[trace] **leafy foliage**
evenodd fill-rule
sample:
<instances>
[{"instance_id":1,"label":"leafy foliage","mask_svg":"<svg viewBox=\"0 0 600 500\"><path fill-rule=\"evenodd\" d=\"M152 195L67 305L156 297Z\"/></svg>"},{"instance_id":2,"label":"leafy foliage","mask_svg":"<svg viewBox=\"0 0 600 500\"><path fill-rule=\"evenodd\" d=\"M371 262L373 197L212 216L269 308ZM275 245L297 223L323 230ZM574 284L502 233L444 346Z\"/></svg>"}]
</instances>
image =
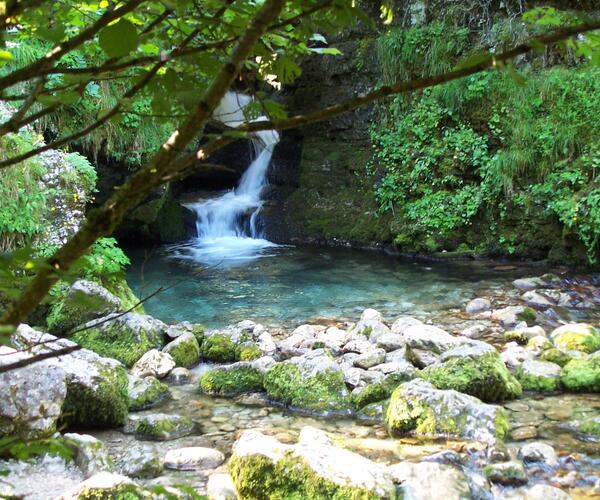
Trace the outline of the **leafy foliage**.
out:
<instances>
[{"instance_id":1,"label":"leafy foliage","mask_svg":"<svg viewBox=\"0 0 600 500\"><path fill-rule=\"evenodd\" d=\"M589 263L595 262L600 249L599 186L595 178L600 159L599 126L594 117L599 113L600 70L594 66L582 65L576 69L560 68L547 69L537 73L525 72L525 85L508 72L495 72L476 75L425 91L411 100L394 98L388 110L386 127L377 122L371 130L375 156L367 171L378 177L374 191L381 210L394 213L395 242L401 247L430 251L476 248L479 252L526 253L540 243L546 253L563 243L546 238L546 242L532 242L524 221L537 221L538 225L553 227L553 220L561 224L563 237L570 241L573 235L585 248ZM406 52L404 45L391 46L389 34L384 36L385 46L395 53L382 61L382 73L385 80L392 60L397 68L411 68L414 47ZM418 59L422 62L438 57L447 60L456 58L456 53L426 46L429 55ZM402 33L402 40L419 39L424 28L415 28ZM427 74L429 70L412 66L413 72ZM489 227L485 234L477 234L475 227ZM557 258L565 259L562 252Z\"/></svg>"}]
</instances>

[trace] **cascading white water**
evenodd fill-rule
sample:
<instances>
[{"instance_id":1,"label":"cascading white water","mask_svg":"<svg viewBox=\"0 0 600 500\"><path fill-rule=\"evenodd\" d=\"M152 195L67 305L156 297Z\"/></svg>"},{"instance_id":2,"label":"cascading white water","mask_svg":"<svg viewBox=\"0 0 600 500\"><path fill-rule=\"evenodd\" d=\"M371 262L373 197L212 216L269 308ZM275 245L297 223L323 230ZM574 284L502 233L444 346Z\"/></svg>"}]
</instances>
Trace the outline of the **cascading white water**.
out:
<instances>
[{"instance_id":1,"label":"cascading white water","mask_svg":"<svg viewBox=\"0 0 600 500\"><path fill-rule=\"evenodd\" d=\"M193 241L185 245L174 247L175 256L213 265L221 262L230 264L249 260L263 255L264 249L278 246L265 239L257 226L258 214L262 206L261 194L267 182L266 176L274 148L280 139L276 131L257 131L252 141L254 152L254 159L242 176L237 187L215 198L185 205L197 214L196 222L198 237ZM213 118L230 127L235 127L247 121L244 115L244 108L253 101L250 96L229 91L213 114ZM262 115L255 120L267 120Z\"/></svg>"}]
</instances>

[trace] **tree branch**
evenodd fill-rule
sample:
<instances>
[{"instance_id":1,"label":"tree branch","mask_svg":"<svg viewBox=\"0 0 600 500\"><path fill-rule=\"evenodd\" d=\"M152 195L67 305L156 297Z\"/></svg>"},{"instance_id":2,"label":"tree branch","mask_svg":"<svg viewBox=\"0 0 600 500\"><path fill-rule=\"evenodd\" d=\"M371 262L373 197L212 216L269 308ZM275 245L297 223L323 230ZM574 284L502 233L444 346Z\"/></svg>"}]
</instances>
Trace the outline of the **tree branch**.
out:
<instances>
[{"instance_id":1,"label":"tree branch","mask_svg":"<svg viewBox=\"0 0 600 500\"><path fill-rule=\"evenodd\" d=\"M136 9L144 0L129 0L129 2L118 8L107 12L96 21L93 25L71 38L57 45L49 52L45 56L40 58L28 65L5 76L0 79L0 91L19 82L28 80L44 74L42 70L51 66L62 57L88 40L94 37L97 33L111 22Z\"/></svg>"},{"instance_id":2,"label":"tree branch","mask_svg":"<svg viewBox=\"0 0 600 500\"><path fill-rule=\"evenodd\" d=\"M161 184L164 176L177 170L176 158L204 126L231 85L257 42L280 13L285 3L285 0L266 0L234 48L226 63L222 65L218 74L186 121L167 141L146 167L131 176L101 208L91 211L79 231L47 261L49 265L40 270L17 300L10 305L0 321L1 324L18 325L41 300L59 278L58 270L66 270L83 255L96 239L113 231L128 211L139 204L152 189Z\"/></svg>"}]
</instances>

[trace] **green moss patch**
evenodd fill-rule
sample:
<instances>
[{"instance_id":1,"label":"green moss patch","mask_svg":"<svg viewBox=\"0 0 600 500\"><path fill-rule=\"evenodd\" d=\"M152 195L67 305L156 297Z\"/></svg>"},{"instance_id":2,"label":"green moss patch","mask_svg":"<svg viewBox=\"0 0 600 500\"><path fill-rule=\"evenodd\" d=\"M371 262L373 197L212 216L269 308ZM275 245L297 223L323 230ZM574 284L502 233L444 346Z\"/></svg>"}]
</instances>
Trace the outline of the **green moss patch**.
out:
<instances>
[{"instance_id":1,"label":"green moss patch","mask_svg":"<svg viewBox=\"0 0 600 500\"><path fill-rule=\"evenodd\" d=\"M204 338L201 348L201 357L207 360L224 363L237 361L238 357L237 346L229 337L221 334L215 334Z\"/></svg>"},{"instance_id":2,"label":"green moss patch","mask_svg":"<svg viewBox=\"0 0 600 500\"><path fill-rule=\"evenodd\" d=\"M246 365L242 366L220 367L209 370L200 377L199 384L199 388L204 392L208 394L224 396L230 396L246 392L262 391L263 387L264 375L260 370L251 366Z\"/></svg>"},{"instance_id":3,"label":"green moss patch","mask_svg":"<svg viewBox=\"0 0 600 500\"><path fill-rule=\"evenodd\" d=\"M521 385L509 372L499 355L493 351L476 358L462 357L453 358L439 365L433 365L421 371L419 375L439 389L452 389L475 396L486 402L493 402L517 398L522 392Z\"/></svg>"},{"instance_id":4,"label":"green moss patch","mask_svg":"<svg viewBox=\"0 0 600 500\"><path fill-rule=\"evenodd\" d=\"M310 377L303 377L299 368L291 363L285 362L277 364L270 369L265 376L264 385L268 395L274 400L284 404L317 412L336 411L347 411L350 407L350 402L343 375L340 371L327 370Z\"/></svg>"},{"instance_id":5,"label":"green moss patch","mask_svg":"<svg viewBox=\"0 0 600 500\"><path fill-rule=\"evenodd\" d=\"M586 357L573 359L564 366L561 372L561 382L567 390L574 392L600 392L600 352Z\"/></svg>"},{"instance_id":6,"label":"green moss patch","mask_svg":"<svg viewBox=\"0 0 600 500\"><path fill-rule=\"evenodd\" d=\"M268 457L257 455L238 457L233 457L229 463L229 471L235 484L238 495L242 499L294 500L315 499L350 500L374 500L379 497L368 490L340 485L319 476L299 458L289 453L274 464Z\"/></svg>"},{"instance_id":7,"label":"green moss patch","mask_svg":"<svg viewBox=\"0 0 600 500\"><path fill-rule=\"evenodd\" d=\"M100 367L100 380L93 388L74 381L67 381L67 396L63 404L61 422L69 427L82 428L117 427L123 425L127 416L129 403L128 390L128 380L126 371L119 367L114 368Z\"/></svg>"}]
</instances>

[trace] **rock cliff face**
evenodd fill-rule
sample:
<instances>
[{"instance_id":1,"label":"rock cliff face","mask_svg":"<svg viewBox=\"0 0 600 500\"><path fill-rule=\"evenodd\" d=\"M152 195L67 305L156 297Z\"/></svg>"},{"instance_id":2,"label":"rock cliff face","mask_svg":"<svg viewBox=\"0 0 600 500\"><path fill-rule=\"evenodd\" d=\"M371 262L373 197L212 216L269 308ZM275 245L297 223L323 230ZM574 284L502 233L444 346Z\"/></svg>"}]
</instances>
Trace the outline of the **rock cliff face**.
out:
<instances>
[{"instance_id":1,"label":"rock cliff face","mask_svg":"<svg viewBox=\"0 0 600 500\"><path fill-rule=\"evenodd\" d=\"M277 241L364 245L389 242L390 237L385 218L375 217L376 203L372 195L372 187L361 175L371 155L368 130L373 116L373 106L368 106L287 134L277 152L269 177L278 195L267 196L273 201L264 208L263 215L268 237ZM373 42L375 33L365 27L356 27L330 41L342 52L342 56L327 56L311 58L305 62L302 76L293 87L286 89L286 101L292 113L301 113L322 108L373 90L379 79L377 60ZM300 146L300 151L290 155L293 143Z\"/></svg>"}]
</instances>

